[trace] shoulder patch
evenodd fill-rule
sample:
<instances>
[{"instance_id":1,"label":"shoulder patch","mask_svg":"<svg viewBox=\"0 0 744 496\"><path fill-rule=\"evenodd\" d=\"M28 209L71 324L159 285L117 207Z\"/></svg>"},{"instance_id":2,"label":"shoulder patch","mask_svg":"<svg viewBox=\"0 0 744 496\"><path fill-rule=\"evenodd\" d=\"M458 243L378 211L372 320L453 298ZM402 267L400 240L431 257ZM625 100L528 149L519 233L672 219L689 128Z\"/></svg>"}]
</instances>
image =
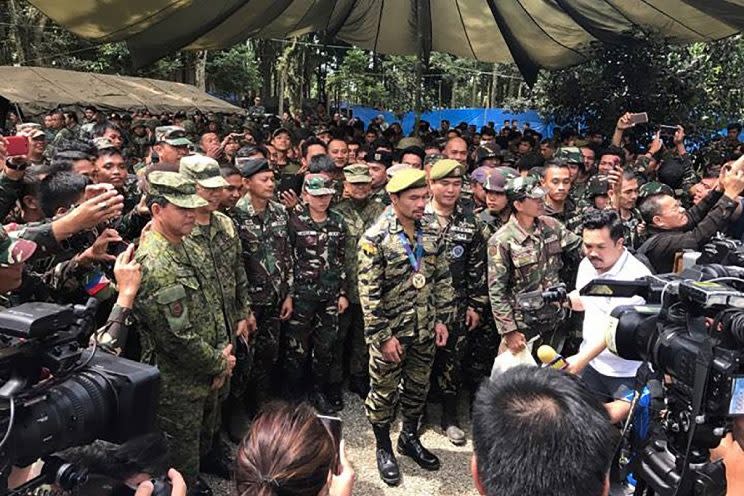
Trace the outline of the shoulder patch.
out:
<instances>
[{"instance_id":1,"label":"shoulder patch","mask_svg":"<svg viewBox=\"0 0 744 496\"><path fill-rule=\"evenodd\" d=\"M371 242L367 239L362 238L359 243L360 249L368 255L373 256L377 254L377 247Z\"/></svg>"}]
</instances>

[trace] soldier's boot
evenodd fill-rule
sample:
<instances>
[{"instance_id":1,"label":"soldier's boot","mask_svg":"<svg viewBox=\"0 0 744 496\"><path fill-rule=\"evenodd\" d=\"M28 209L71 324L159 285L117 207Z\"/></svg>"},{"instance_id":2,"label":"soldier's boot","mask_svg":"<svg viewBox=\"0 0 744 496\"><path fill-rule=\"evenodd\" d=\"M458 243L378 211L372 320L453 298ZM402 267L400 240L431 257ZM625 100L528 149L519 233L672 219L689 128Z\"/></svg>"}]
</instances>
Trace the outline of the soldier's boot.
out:
<instances>
[{"instance_id":1,"label":"soldier's boot","mask_svg":"<svg viewBox=\"0 0 744 496\"><path fill-rule=\"evenodd\" d=\"M400 435L398 439L397 450L399 454L408 456L414 460L420 467L426 470L434 471L440 469L440 461L437 456L430 452L422 445L417 432L418 426L418 421L404 421L402 427Z\"/></svg>"},{"instance_id":2,"label":"soldier's boot","mask_svg":"<svg viewBox=\"0 0 744 496\"><path fill-rule=\"evenodd\" d=\"M204 456L200 460L199 468L201 472L213 475L228 480L231 478L231 468L234 461L231 455L231 449L221 435L218 434L214 442L212 449Z\"/></svg>"},{"instance_id":3,"label":"soldier's boot","mask_svg":"<svg viewBox=\"0 0 744 496\"><path fill-rule=\"evenodd\" d=\"M334 410L336 412L343 410L344 406L342 388L342 383L328 385L326 389L326 397L330 405Z\"/></svg>"},{"instance_id":4,"label":"soldier's boot","mask_svg":"<svg viewBox=\"0 0 744 496\"><path fill-rule=\"evenodd\" d=\"M315 408L318 412L324 415L328 415L332 414L336 412L328 400L320 387L315 386L310 394L310 402Z\"/></svg>"},{"instance_id":5,"label":"soldier's boot","mask_svg":"<svg viewBox=\"0 0 744 496\"><path fill-rule=\"evenodd\" d=\"M198 476L195 484L191 484L188 488L187 496L213 496L213 492L211 488L205 480L200 476Z\"/></svg>"},{"instance_id":6,"label":"soldier's boot","mask_svg":"<svg viewBox=\"0 0 744 496\"><path fill-rule=\"evenodd\" d=\"M369 393L369 379L365 376L354 375L350 377L349 382L349 390L354 393L355 393L363 400L365 400Z\"/></svg>"},{"instance_id":7,"label":"soldier's boot","mask_svg":"<svg viewBox=\"0 0 744 496\"><path fill-rule=\"evenodd\" d=\"M400 483L401 478L399 466L393 451L390 436L390 424L373 424L373 429L376 440L376 459L378 471L381 478L387 485L394 486Z\"/></svg>"},{"instance_id":8,"label":"soldier's boot","mask_svg":"<svg viewBox=\"0 0 744 496\"><path fill-rule=\"evenodd\" d=\"M457 411L457 395L448 393L443 395L442 408L442 418L441 427L451 443L458 446L464 445L466 441L466 437L465 434L459 426Z\"/></svg>"}]
</instances>

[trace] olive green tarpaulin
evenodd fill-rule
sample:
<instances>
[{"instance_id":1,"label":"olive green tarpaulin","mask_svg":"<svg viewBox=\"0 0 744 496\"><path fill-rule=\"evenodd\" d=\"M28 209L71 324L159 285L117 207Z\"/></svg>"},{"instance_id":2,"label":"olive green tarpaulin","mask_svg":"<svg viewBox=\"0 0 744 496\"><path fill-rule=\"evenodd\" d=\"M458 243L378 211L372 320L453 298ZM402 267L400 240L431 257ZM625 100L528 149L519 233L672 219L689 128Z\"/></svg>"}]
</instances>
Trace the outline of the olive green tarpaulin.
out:
<instances>
[{"instance_id":1,"label":"olive green tarpaulin","mask_svg":"<svg viewBox=\"0 0 744 496\"><path fill-rule=\"evenodd\" d=\"M516 62L528 82L534 82L539 68L554 69L584 62L598 43L625 43L639 32L652 32L679 43L720 39L740 32L744 27L744 0L105 0L29 0L38 8L54 20L80 36L97 42L126 41L138 65L144 65L179 49L209 49L226 48L249 37L282 38L313 32L321 33L325 39L338 39L363 48L390 54L410 54L437 51L488 62Z\"/></svg>"},{"instance_id":2,"label":"olive green tarpaulin","mask_svg":"<svg viewBox=\"0 0 744 496\"><path fill-rule=\"evenodd\" d=\"M0 66L0 95L12 104L18 105L26 115L33 115L59 107L85 106L90 104L103 109L123 111L145 108L154 113L197 110L230 113L243 111L243 109L211 96L191 85L153 79L79 72L46 68Z\"/></svg>"}]
</instances>

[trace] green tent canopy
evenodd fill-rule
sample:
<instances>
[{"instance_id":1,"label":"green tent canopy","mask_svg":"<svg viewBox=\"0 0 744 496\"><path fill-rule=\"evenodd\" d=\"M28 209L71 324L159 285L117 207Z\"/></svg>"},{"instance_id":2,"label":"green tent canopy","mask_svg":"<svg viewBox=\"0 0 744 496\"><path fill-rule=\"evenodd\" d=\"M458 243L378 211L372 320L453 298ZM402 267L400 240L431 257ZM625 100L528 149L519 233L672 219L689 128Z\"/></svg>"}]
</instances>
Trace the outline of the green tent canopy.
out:
<instances>
[{"instance_id":1,"label":"green tent canopy","mask_svg":"<svg viewBox=\"0 0 744 496\"><path fill-rule=\"evenodd\" d=\"M626 43L640 32L654 32L674 42L706 41L724 38L740 32L744 26L744 0L106 0L29 0L55 21L80 36L97 42L126 41L138 65L144 65L180 49L223 49L250 37L283 38L313 32L381 53L408 54L437 51L488 62L516 62L528 82L534 82L539 68L554 69L584 62L599 43Z\"/></svg>"},{"instance_id":2,"label":"green tent canopy","mask_svg":"<svg viewBox=\"0 0 744 496\"><path fill-rule=\"evenodd\" d=\"M210 95L191 85L161 80L80 72L47 68L0 66L0 96L13 105L18 105L25 114L34 115L59 107L69 107L90 105L109 110L127 111L144 108L154 113L167 112L200 110L204 112L243 113L242 109Z\"/></svg>"}]
</instances>

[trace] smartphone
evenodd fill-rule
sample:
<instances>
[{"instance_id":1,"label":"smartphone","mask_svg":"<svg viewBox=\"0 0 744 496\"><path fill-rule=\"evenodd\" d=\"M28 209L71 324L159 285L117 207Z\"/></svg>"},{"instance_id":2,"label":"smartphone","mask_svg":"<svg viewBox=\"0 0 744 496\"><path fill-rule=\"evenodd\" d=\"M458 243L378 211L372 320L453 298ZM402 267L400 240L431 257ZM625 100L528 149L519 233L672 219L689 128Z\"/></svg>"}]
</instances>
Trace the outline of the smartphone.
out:
<instances>
[{"instance_id":1,"label":"smartphone","mask_svg":"<svg viewBox=\"0 0 744 496\"><path fill-rule=\"evenodd\" d=\"M648 122L648 116L646 112L642 112L640 113L634 113L630 114L629 118L631 123L634 125Z\"/></svg>"},{"instance_id":2,"label":"smartphone","mask_svg":"<svg viewBox=\"0 0 744 496\"><path fill-rule=\"evenodd\" d=\"M128 243L121 241L116 242L111 242L108 244L107 253L110 255L117 256L117 257L127 249L129 245Z\"/></svg>"},{"instance_id":3,"label":"smartphone","mask_svg":"<svg viewBox=\"0 0 744 496\"><path fill-rule=\"evenodd\" d=\"M661 135L674 135L678 129L677 126L664 125L660 125L659 127L659 131Z\"/></svg>"},{"instance_id":4,"label":"smartphone","mask_svg":"<svg viewBox=\"0 0 744 496\"><path fill-rule=\"evenodd\" d=\"M10 136L6 138L7 155L10 157L15 156L23 156L28 154L29 148L29 139L25 136Z\"/></svg>"},{"instance_id":5,"label":"smartphone","mask_svg":"<svg viewBox=\"0 0 744 496\"><path fill-rule=\"evenodd\" d=\"M340 448L340 444L342 437L342 420L338 417L321 415L319 413L316 417L322 422L333 438L337 454L336 465L334 468L334 474L339 476L341 468L339 456Z\"/></svg>"}]
</instances>

